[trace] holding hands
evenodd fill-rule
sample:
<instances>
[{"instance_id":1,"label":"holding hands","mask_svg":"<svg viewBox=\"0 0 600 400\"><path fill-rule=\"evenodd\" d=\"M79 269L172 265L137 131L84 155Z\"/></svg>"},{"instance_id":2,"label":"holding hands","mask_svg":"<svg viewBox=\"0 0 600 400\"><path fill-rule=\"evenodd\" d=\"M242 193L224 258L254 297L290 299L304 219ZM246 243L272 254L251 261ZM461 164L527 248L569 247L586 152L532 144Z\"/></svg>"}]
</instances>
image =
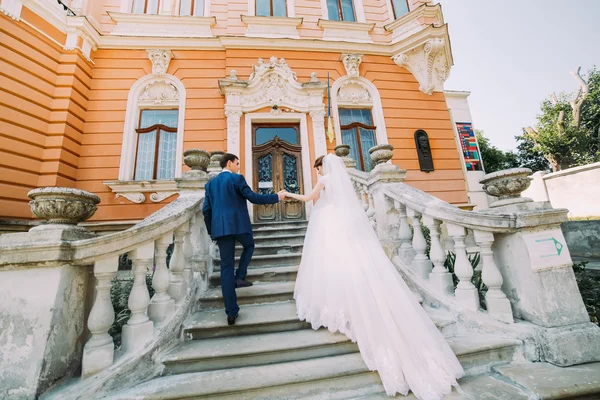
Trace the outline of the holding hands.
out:
<instances>
[{"instance_id":1,"label":"holding hands","mask_svg":"<svg viewBox=\"0 0 600 400\"><path fill-rule=\"evenodd\" d=\"M279 200L280 201L284 200L287 196L288 194L289 193L284 190L282 190L277 193Z\"/></svg>"}]
</instances>

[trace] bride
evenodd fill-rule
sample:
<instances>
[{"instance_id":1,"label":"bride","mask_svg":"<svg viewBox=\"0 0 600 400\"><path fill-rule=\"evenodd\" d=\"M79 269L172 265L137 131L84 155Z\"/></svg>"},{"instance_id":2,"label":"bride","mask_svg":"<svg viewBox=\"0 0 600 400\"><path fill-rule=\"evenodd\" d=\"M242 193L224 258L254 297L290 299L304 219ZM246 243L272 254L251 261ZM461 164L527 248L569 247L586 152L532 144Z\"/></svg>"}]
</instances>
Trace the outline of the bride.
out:
<instances>
[{"instance_id":1,"label":"bride","mask_svg":"<svg viewBox=\"0 0 600 400\"><path fill-rule=\"evenodd\" d=\"M312 212L308 226L294 294L299 318L310 323L314 329L326 327L332 332L339 331L358 344L362 356L369 369L378 371L387 394L393 397L397 392L407 396L409 389L421 400L438 400L451 392L452 386L458 387L457 379L464 374L462 367L442 335L420 305L385 253L356 195L344 163L338 156L331 154L316 159L315 166L320 176L317 184L309 195L285 194L289 197L307 202L320 197Z\"/></svg>"}]
</instances>

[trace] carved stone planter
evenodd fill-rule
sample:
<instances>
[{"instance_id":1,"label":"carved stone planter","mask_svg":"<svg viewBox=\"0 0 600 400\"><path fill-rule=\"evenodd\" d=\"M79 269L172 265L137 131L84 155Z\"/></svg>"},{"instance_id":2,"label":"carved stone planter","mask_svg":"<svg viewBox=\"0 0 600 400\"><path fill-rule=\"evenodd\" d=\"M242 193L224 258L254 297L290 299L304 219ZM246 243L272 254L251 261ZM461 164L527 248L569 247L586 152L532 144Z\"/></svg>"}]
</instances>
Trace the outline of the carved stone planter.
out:
<instances>
[{"instance_id":1,"label":"carved stone planter","mask_svg":"<svg viewBox=\"0 0 600 400\"><path fill-rule=\"evenodd\" d=\"M97 209L100 199L97 195L86 191L71 188L55 187L46 187L32 190L28 193L28 197L32 199L29 204L32 212L36 217L46 220L48 225L75 225L92 217Z\"/></svg>"},{"instance_id":2,"label":"carved stone planter","mask_svg":"<svg viewBox=\"0 0 600 400\"><path fill-rule=\"evenodd\" d=\"M213 178L219 174L222 170L221 165L220 167L220 162L225 153L224 151L214 151L209 154L211 154L210 161L208 168L208 174L209 180Z\"/></svg>"},{"instance_id":3,"label":"carved stone planter","mask_svg":"<svg viewBox=\"0 0 600 400\"><path fill-rule=\"evenodd\" d=\"M206 172L210 161L211 156L209 152L199 149L191 149L184 151L184 163L193 170L198 170Z\"/></svg>"},{"instance_id":4,"label":"carved stone planter","mask_svg":"<svg viewBox=\"0 0 600 400\"><path fill-rule=\"evenodd\" d=\"M350 150L350 146L345 144L341 144L343 145L339 145L334 148L335 154L341 158L347 168L355 168L356 166L356 161L349 157Z\"/></svg>"},{"instance_id":5,"label":"carved stone planter","mask_svg":"<svg viewBox=\"0 0 600 400\"><path fill-rule=\"evenodd\" d=\"M488 195L497 197L499 199L490 204L490 208L528 202L532 202L533 200L525 197L521 197L521 193L530 186L530 174L533 172L527 168L514 168L512 169L498 171L484 176L478 181L483 185L483 189Z\"/></svg>"},{"instance_id":6,"label":"carved stone planter","mask_svg":"<svg viewBox=\"0 0 600 400\"><path fill-rule=\"evenodd\" d=\"M372 161L375 166L377 165L384 164L391 160L393 158L393 154L394 146L387 144L375 146L369 149L370 156Z\"/></svg>"}]
</instances>

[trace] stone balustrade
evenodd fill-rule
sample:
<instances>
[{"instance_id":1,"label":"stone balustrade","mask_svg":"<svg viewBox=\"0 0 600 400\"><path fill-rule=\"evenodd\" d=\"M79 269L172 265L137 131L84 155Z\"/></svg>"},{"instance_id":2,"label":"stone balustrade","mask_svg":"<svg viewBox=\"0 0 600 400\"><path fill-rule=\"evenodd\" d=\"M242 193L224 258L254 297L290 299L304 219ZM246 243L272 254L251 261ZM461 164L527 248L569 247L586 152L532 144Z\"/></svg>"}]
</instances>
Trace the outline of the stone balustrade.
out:
<instances>
[{"instance_id":1,"label":"stone balustrade","mask_svg":"<svg viewBox=\"0 0 600 400\"><path fill-rule=\"evenodd\" d=\"M212 264L210 257L210 242L202 216L203 188L208 179L208 152L187 151L186 163L193 168L177 181L180 197L127 230L103 236L97 236L76 224L92 217L100 200L95 194L68 188L41 188L30 192L32 213L48 222L38 226L25 233L0 235L0 289L8 300L0 306L0 316L9 323L5 328L13 331L14 343L2 347L0 360L12 360L17 353L27 355L27 368L16 368L2 385L33 394L42 392L56 380L73 374L80 368L83 380L104 373L108 375L116 373L115 364L122 365L151 351L167 334L178 338L180 324L193 308L195 295L208 287ZM110 294L119 264L119 257L125 253L132 262L133 285L127 302L131 315L121 332L122 344L118 350L108 332L116 319ZM152 273L152 287L156 293L150 298L145 276ZM173 243L173 253L167 266L167 248ZM20 335L32 335L30 344L19 340ZM81 343L87 329L90 337Z\"/></svg>"},{"instance_id":2,"label":"stone balustrade","mask_svg":"<svg viewBox=\"0 0 600 400\"><path fill-rule=\"evenodd\" d=\"M510 325L517 319L530 322L541 327L542 342L540 347L546 361L562 366L593 361L600 358L600 347L586 353L582 351L589 341L600 340L600 329L589 322L572 270L572 262L559 224L567 220L567 209L552 209L548 202L535 202L520 195L529 185L529 170L522 168L502 171L484 176L481 181L489 195L497 197L490 209L478 211L462 210L437 198L403 183L406 172L389 162L393 156L393 146L383 145L369 149L375 168L369 173L357 170L346 146L338 146L335 153L344 160L358 196L389 257L420 286L438 294L437 301L455 304L467 312L477 312ZM474 286L474 274L478 274L486 289L479 293L481 288ZM471 265L477 258L480 264Z\"/></svg>"}]
</instances>

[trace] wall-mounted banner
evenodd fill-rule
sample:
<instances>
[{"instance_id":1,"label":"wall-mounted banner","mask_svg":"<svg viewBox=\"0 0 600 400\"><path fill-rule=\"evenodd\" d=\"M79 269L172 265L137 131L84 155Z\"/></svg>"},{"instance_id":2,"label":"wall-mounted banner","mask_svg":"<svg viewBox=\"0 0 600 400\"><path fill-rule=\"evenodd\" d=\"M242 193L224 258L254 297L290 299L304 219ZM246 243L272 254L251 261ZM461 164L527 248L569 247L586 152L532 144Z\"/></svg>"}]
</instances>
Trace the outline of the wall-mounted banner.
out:
<instances>
[{"instance_id":1,"label":"wall-mounted banner","mask_svg":"<svg viewBox=\"0 0 600 400\"><path fill-rule=\"evenodd\" d=\"M483 169L477 143L477 139L471 123L456 123L465 163L467 171L482 171Z\"/></svg>"}]
</instances>

